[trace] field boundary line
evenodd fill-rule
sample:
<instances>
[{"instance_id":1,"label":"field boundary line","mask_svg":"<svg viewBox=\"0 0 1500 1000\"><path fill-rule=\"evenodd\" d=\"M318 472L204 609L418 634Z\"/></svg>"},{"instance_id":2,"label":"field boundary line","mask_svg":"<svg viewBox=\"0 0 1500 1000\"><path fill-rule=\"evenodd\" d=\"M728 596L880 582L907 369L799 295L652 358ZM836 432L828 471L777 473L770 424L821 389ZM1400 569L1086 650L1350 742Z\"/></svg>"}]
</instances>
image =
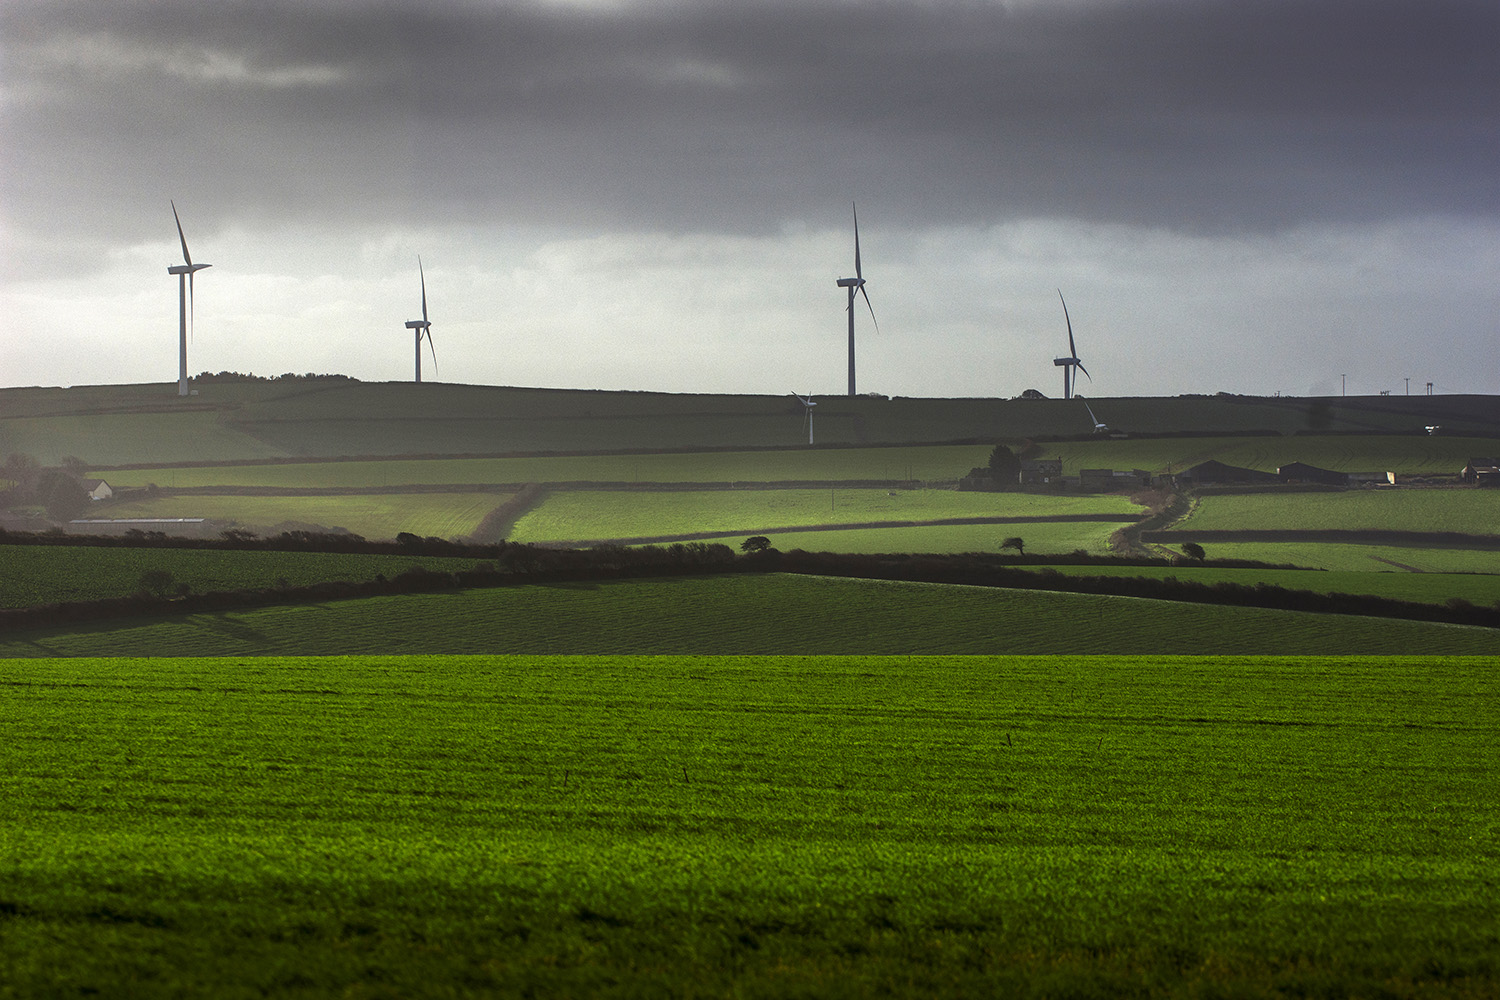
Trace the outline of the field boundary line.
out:
<instances>
[{"instance_id":1,"label":"field boundary line","mask_svg":"<svg viewBox=\"0 0 1500 1000\"><path fill-rule=\"evenodd\" d=\"M1141 532L1143 541L1158 543L1178 543L1187 541L1210 542L1267 542L1338 543L1417 548L1456 548L1500 551L1500 535L1481 535L1456 532L1428 532L1384 530L1309 529L1305 530L1251 529L1236 530L1228 529L1199 530L1173 529Z\"/></svg>"},{"instance_id":2,"label":"field boundary line","mask_svg":"<svg viewBox=\"0 0 1500 1000\"><path fill-rule=\"evenodd\" d=\"M770 527L646 536L577 540L536 541L531 543L541 547L566 548L584 548L600 545L632 545L788 533L921 527L1045 523L1133 523L1138 517L1126 514L1068 514L1070 515L970 517L916 520L880 521Z\"/></svg>"}]
</instances>

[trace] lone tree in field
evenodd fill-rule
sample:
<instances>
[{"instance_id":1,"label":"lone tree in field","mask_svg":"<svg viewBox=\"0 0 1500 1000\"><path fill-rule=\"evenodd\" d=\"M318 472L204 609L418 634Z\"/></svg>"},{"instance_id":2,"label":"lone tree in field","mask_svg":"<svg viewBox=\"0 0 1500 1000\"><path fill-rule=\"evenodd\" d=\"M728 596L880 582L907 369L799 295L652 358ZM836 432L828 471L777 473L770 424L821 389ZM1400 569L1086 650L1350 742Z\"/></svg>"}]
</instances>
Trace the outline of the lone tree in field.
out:
<instances>
[{"instance_id":1,"label":"lone tree in field","mask_svg":"<svg viewBox=\"0 0 1500 1000\"><path fill-rule=\"evenodd\" d=\"M1020 460L1004 444L997 444L993 449L987 462L991 478L1012 485L1019 484Z\"/></svg>"},{"instance_id":2,"label":"lone tree in field","mask_svg":"<svg viewBox=\"0 0 1500 1000\"><path fill-rule=\"evenodd\" d=\"M139 579L139 584L142 591L147 594L158 597L165 596L172 587L174 580L172 572L162 569L151 569L142 573Z\"/></svg>"},{"instance_id":3,"label":"lone tree in field","mask_svg":"<svg viewBox=\"0 0 1500 1000\"><path fill-rule=\"evenodd\" d=\"M1202 546L1194 542L1184 542L1181 547L1183 553L1190 558L1200 562L1204 561L1206 555Z\"/></svg>"},{"instance_id":4,"label":"lone tree in field","mask_svg":"<svg viewBox=\"0 0 1500 1000\"><path fill-rule=\"evenodd\" d=\"M755 553L764 551L770 548L771 543L768 537L756 535L745 539L741 545L741 550L746 553Z\"/></svg>"},{"instance_id":5,"label":"lone tree in field","mask_svg":"<svg viewBox=\"0 0 1500 1000\"><path fill-rule=\"evenodd\" d=\"M1005 539L1001 544L1000 549L1003 551L1008 549L1012 549L1016 550L1018 554L1024 554L1024 542L1022 538L1017 536L1013 536Z\"/></svg>"}]
</instances>

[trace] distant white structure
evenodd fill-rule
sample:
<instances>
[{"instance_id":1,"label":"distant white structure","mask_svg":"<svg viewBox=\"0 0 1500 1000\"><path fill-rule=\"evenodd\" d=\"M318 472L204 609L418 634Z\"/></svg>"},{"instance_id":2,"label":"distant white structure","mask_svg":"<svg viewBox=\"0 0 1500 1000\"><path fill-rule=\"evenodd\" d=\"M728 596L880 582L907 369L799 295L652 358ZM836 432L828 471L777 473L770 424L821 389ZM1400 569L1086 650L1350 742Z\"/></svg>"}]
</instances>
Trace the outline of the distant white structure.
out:
<instances>
[{"instance_id":1,"label":"distant white structure","mask_svg":"<svg viewBox=\"0 0 1500 1000\"><path fill-rule=\"evenodd\" d=\"M190 312L191 308L193 275L198 271L213 266L209 264L193 264L175 206L175 202L171 202L184 257L184 264L169 266L168 273L179 277L179 309L180 319L179 342L179 377L178 396L183 397L189 395L187 368L187 348Z\"/></svg>"}]
</instances>

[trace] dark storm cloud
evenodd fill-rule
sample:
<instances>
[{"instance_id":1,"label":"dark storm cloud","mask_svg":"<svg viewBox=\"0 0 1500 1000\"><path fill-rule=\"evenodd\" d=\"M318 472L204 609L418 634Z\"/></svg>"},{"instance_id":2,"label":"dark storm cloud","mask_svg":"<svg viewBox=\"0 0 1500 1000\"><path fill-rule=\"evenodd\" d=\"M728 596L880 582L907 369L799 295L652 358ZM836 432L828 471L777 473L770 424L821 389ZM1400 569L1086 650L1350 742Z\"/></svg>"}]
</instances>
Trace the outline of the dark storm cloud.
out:
<instances>
[{"instance_id":1,"label":"dark storm cloud","mask_svg":"<svg viewBox=\"0 0 1500 1000\"><path fill-rule=\"evenodd\" d=\"M1500 8L1490 0L1283 0L1014 3L630 3L594 8L543 4L219 2L185 5L116 0L110 3L10 3L0 15L4 39L4 193L11 219L24 228L128 229L138 203L171 191L228 217L502 223L754 231L794 218L840 219L850 197L881 204L885 220L920 225L1047 215L1221 232L1435 213L1494 216L1500 207L1495 124L1500 83Z\"/></svg>"}]
</instances>

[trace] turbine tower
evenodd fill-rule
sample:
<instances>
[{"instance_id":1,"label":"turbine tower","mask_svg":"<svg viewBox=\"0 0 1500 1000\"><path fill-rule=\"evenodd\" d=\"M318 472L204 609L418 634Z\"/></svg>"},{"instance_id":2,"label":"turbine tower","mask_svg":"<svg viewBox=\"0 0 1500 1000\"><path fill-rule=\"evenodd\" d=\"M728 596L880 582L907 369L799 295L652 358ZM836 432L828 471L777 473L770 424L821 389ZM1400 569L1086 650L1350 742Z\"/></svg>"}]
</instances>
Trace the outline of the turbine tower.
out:
<instances>
[{"instance_id":1,"label":"turbine tower","mask_svg":"<svg viewBox=\"0 0 1500 1000\"><path fill-rule=\"evenodd\" d=\"M836 282L836 286L848 289L848 396L856 396L854 317L854 302L856 293L863 294L877 332L878 324L862 276L857 217L857 207L854 211L855 259L855 268L856 276L852 278L839 278Z\"/></svg>"},{"instance_id":2,"label":"turbine tower","mask_svg":"<svg viewBox=\"0 0 1500 1000\"><path fill-rule=\"evenodd\" d=\"M420 384L422 380L420 347L425 335L433 358L433 369L436 374L437 365L430 333L431 324L428 318L428 312L425 291L425 276L419 256L419 275L421 280L422 302L422 319L406 321L405 328L415 331L415 382Z\"/></svg>"},{"instance_id":3,"label":"turbine tower","mask_svg":"<svg viewBox=\"0 0 1500 1000\"><path fill-rule=\"evenodd\" d=\"M184 397L189 395L187 368L187 355L188 333L191 310L193 274L212 265L208 264L193 264L175 206L175 201L170 201L183 252L184 264L169 266L168 273L179 277L179 315L180 319L179 342L179 371L178 396Z\"/></svg>"},{"instance_id":4,"label":"turbine tower","mask_svg":"<svg viewBox=\"0 0 1500 1000\"><path fill-rule=\"evenodd\" d=\"M1082 372L1092 381L1091 377L1077 355L1070 319L1065 301L1059 288L1059 295L1064 311L1067 324L1069 344L1069 357L1054 358L1054 365L1063 368L1064 399L1071 399L1074 392L1076 376L1071 372L1075 368Z\"/></svg>"},{"instance_id":5,"label":"turbine tower","mask_svg":"<svg viewBox=\"0 0 1500 1000\"><path fill-rule=\"evenodd\" d=\"M813 418L813 408L817 405L810 395L804 398L793 392L792 395L801 402L804 407L805 412L804 423L808 433L808 442L810 446L814 443Z\"/></svg>"}]
</instances>

